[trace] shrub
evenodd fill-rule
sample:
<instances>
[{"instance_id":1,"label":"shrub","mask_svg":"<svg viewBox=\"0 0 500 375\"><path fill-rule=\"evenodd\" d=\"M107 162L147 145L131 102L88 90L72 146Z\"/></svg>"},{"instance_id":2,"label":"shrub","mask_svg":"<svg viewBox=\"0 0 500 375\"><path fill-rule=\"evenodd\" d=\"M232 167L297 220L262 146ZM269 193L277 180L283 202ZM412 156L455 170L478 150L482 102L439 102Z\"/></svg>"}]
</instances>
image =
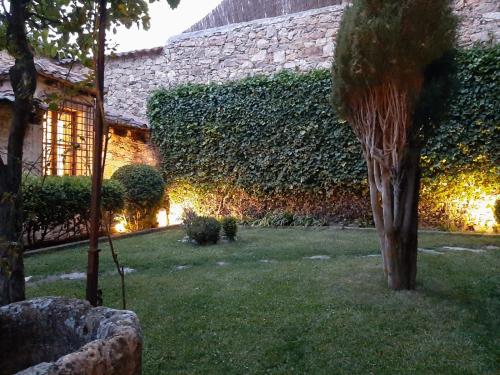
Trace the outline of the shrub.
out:
<instances>
[{"instance_id":1,"label":"shrub","mask_svg":"<svg viewBox=\"0 0 500 375\"><path fill-rule=\"evenodd\" d=\"M212 244L216 244L219 240L221 227L220 223L214 218L211 217L197 216L192 221L190 224L185 226L186 230L186 234L192 239L196 241L200 245Z\"/></svg>"},{"instance_id":2,"label":"shrub","mask_svg":"<svg viewBox=\"0 0 500 375\"><path fill-rule=\"evenodd\" d=\"M190 226L193 222L198 216L195 211L191 208L186 208L183 210L182 219L182 224L186 227Z\"/></svg>"},{"instance_id":3,"label":"shrub","mask_svg":"<svg viewBox=\"0 0 500 375\"><path fill-rule=\"evenodd\" d=\"M313 216L309 215L301 215L295 214L293 217L293 226L303 226L307 227L316 226L324 226L329 225L327 221L322 219L318 219Z\"/></svg>"},{"instance_id":4,"label":"shrub","mask_svg":"<svg viewBox=\"0 0 500 375\"><path fill-rule=\"evenodd\" d=\"M291 213L283 211L276 211L271 213L266 214L263 218L255 221L252 225L255 226L264 226L262 227L271 226L289 226L293 225L294 219L294 215Z\"/></svg>"},{"instance_id":5,"label":"shrub","mask_svg":"<svg viewBox=\"0 0 500 375\"><path fill-rule=\"evenodd\" d=\"M160 173L154 168L150 166L141 164L132 164L121 167L112 175L111 179L118 181L122 184L125 190L125 209L124 216L133 229L138 230L154 226L155 220L155 213L160 206L163 200L165 185L164 181Z\"/></svg>"},{"instance_id":6,"label":"shrub","mask_svg":"<svg viewBox=\"0 0 500 375\"><path fill-rule=\"evenodd\" d=\"M52 176L48 177L28 177L23 182L23 211L24 217L23 224L24 234L29 246L35 246L47 240L55 241L83 237L88 233L88 223L90 214L91 182L90 177L77 177L69 176L61 177ZM106 180L103 184L102 206L105 211L116 212L124 207L124 189L118 182Z\"/></svg>"},{"instance_id":7,"label":"shrub","mask_svg":"<svg viewBox=\"0 0 500 375\"><path fill-rule=\"evenodd\" d=\"M237 221L235 218L231 217L226 217L222 219L221 223L223 230L224 234L227 238L228 240L233 241L235 240L238 228L237 225Z\"/></svg>"}]
</instances>

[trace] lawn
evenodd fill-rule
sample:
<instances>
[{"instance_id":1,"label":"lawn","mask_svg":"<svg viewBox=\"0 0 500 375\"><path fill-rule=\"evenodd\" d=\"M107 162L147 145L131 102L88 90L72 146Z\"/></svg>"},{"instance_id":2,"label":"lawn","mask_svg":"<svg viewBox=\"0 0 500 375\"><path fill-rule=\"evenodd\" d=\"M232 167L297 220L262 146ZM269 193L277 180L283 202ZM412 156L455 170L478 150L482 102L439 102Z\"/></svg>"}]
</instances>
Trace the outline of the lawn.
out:
<instances>
[{"instance_id":1,"label":"lawn","mask_svg":"<svg viewBox=\"0 0 500 375\"><path fill-rule=\"evenodd\" d=\"M119 240L115 244L125 265L138 271L127 276L128 307L138 314L145 335L144 374L462 374L500 374L500 250L489 250L480 253L451 251L438 255L419 254L418 290L413 292L392 292L384 286L380 257L367 255L377 254L377 240L374 231L290 228L286 229L242 229L237 243L201 247L179 242L183 234L178 230ZM85 270L87 252L82 248L28 258L25 271L36 279L44 276ZM420 247L439 250L442 245L482 248L488 245L500 246L500 237L422 233L420 237ZM27 285L28 296L58 295L83 298L85 293L84 281L55 281ZM100 280L106 305L119 308L120 304L119 279L114 274L108 247L103 246L101 265L103 275ZM304 259L316 255L328 255L331 259L321 260Z\"/></svg>"}]
</instances>

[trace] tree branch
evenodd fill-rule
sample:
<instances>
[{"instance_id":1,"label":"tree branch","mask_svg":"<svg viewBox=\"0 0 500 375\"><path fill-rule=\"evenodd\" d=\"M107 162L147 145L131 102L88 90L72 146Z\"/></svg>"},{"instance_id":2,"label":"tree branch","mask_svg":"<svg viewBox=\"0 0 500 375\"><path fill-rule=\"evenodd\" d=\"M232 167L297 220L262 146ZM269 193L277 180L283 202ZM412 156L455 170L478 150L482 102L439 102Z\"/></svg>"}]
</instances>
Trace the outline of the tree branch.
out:
<instances>
[{"instance_id":1,"label":"tree branch","mask_svg":"<svg viewBox=\"0 0 500 375\"><path fill-rule=\"evenodd\" d=\"M41 14L35 12L31 12L27 14L30 16L35 17L39 19L47 22L53 25L60 25L62 24L61 20L57 19L52 19Z\"/></svg>"},{"instance_id":2,"label":"tree branch","mask_svg":"<svg viewBox=\"0 0 500 375\"><path fill-rule=\"evenodd\" d=\"M10 14L7 10L5 5L5 1L4 0L0 0L0 3L4 12L4 14L0 16L4 16L2 18L8 19L10 18Z\"/></svg>"}]
</instances>

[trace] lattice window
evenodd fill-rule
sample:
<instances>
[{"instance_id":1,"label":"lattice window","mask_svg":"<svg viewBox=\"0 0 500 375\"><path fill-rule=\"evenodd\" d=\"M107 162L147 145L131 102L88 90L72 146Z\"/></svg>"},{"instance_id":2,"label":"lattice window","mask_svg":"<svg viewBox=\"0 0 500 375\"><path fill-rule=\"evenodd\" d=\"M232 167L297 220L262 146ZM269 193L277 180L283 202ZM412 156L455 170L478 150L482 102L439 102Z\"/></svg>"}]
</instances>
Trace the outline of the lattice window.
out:
<instances>
[{"instance_id":1,"label":"lattice window","mask_svg":"<svg viewBox=\"0 0 500 375\"><path fill-rule=\"evenodd\" d=\"M60 176L67 175L81 175L86 176L91 174L92 156L94 111L92 106L85 104L74 102L65 102L61 110L57 111L49 111L45 114L43 126L43 166L45 175L56 175Z\"/></svg>"}]
</instances>

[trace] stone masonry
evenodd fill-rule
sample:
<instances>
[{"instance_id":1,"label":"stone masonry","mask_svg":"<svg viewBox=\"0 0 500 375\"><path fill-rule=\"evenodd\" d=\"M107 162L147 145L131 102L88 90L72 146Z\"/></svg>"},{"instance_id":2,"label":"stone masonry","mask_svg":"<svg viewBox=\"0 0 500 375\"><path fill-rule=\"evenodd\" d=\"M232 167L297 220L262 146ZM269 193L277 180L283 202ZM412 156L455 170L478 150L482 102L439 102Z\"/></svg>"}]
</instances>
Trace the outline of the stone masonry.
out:
<instances>
[{"instance_id":1,"label":"stone masonry","mask_svg":"<svg viewBox=\"0 0 500 375\"><path fill-rule=\"evenodd\" d=\"M115 110L146 118L146 101L152 91L161 87L171 87L179 84L194 83L223 82L229 80L234 80L257 74L273 74L284 69L305 71L317 68L329 68L333 57L336 35L345 5L336 5L328 7L277 17L230 25L224 27L182 34L170 39L165 47L122 54L108 60L106 68L108 88L107 105ZM459 43L463 46L468 46L474 43L492 40L497 43L500 39L500 2L496 0L455 0L455 10L460 17Z\"/></svg>"}]
</instances>

